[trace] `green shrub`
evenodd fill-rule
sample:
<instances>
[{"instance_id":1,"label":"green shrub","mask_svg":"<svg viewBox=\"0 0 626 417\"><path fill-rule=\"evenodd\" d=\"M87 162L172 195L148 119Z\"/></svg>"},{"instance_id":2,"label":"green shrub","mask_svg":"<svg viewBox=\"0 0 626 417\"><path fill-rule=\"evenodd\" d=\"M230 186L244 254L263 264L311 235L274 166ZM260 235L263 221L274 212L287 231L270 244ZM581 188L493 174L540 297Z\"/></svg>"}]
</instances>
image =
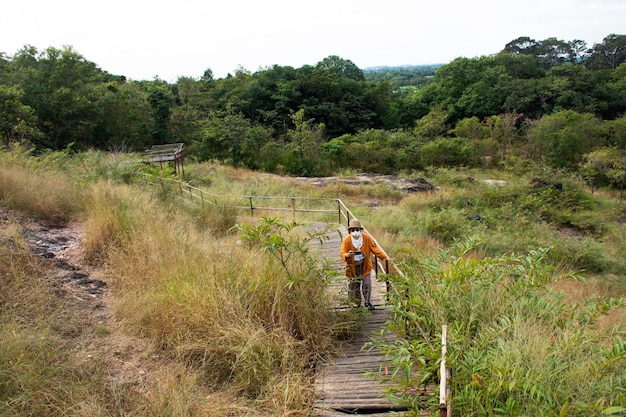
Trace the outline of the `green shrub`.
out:
<instances>
[{"instance_id":1,"label":"green shrub","mask_svg":"<svg viewBox=\"0 0 626 417\"><path fill-rule=\"evenodd\" d=\"M605 255L605 250L603 244L591 238L574 238L562 237L555 241L550 257L554 263L589 274L604 273L612 269L612 263Z\"/></svg>"},{"instance_id":2,"label":"green shrub","mask_svg":"<svg viewBox=\"0 0 626 417\"><path fill-rule=\"evenodd\" d=\"M421 147L421 160L422 166L469 167L475 167L480 166L480 161L479 150L476 144L467 139L461 138L444 138L431 142L427 143Z\"/></svg>"},{"instance_id":3,"label":"green shrub","mask_svg":"<svg viewBox=\"0 0 626 417\"><path fill-rule=\"evenodd\" d=\"M436 413L439 405L436 396L426 398L413 394L419 388L438 383L442 325L448 328L447 361L453 376L449 382L453 413L465 416L585 416L626 412L626 398L623 391L626 378L623 372L626 359L626 330L622 327L603 334L596 326L599 318L616 309L626 307L626 300L593 297L576 304L567 303L562 294L549 289L548 284L557 280L576 276L572 274L559 275L549 260L549 251L544 249L532 250L525 255L476 258L475 253L478 242L472 238L437 253L434 257L413 256L404 265L405 277L392 277L391 315L394 319L385 331L396 332L403 337L390 344L374 343L391 358L392 377L400 386L393 390L401 402L419 415L424 408Z\"/></svg>"},{"instance_id":4,"label":"green shrub","mask_svg":"<svg viewBox=\"0 0 626 417\"><path fill-rule=\"evenodd\" d=\"M450 244L456 240L463 238L468 230L468 220L464 217L461 211L449 209L437 213L433 213L426 217L425 222L425 229L428 236L435 238L446 244Z\"/></svg>"}]
</instances>

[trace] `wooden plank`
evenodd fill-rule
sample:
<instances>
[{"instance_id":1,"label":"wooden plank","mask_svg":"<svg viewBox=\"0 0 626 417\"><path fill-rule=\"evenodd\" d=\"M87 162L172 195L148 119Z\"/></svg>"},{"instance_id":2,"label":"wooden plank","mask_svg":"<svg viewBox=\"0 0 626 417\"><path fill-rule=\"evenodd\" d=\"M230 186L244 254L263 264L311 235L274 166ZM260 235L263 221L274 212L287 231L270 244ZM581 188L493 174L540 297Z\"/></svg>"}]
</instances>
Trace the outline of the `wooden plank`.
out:
<instances>
[{"instance_id":1,"label":"wooden plank","mask_svg":"<svg viewBox=\"0 0 626 417\"><path fill-rule=\"evenodd\" d=\"M390 308L385 305L387 285L372 274L372 304L376 305L376 310L368 312L361 327L351 340L344 342L336 356L328 359L317 364L314 385L316 415L320 417L344 417L356 414L365 414L371 417L397 417L405 414L406 407L397 405L388 394L390 388L396 388L397 384L388 379L390 362L390 358L371 346L368 342L381 337L379 333L389 319ZM316 255L334 270L336 274L328 287L329 296L335 303L333 307L337 309L352 308L347 305L347 278L343 275L344 263L339 257L342 237L347 235L347 229L342 225L334 225L327 235L328 239L321 244L311 243L312 250L317 251ZM424 389L416 390L415 396L435 396L433 385ZM327 223L317 223L309 226L309 230L321 230L326 227ZM384 340L390 344L397 337L392 334L384 334ZM424 411L420 415L429 416L432 412Z\"/></svg>"},{"instance_id":2,"label":"wooden plank","mask_svg":"<svg viewBox=\"0 0 626 417\"><path fill-rule=\"evenodd\" d=\"M158 162L175 161L182 158L183 146L185 145L182 143L175 143L173 144L153 145L151 148L145 151L145 155L150 158L154 162Z\"/></svg>"},{"instance_id":3,"label":"wooden plank","mask_svg":"<svg viewBox=\"0 0 626 417\"><path fill-rule=\"evenodd\" d=\"M377 309L367 313L362 327L353 339L343 345L336 357L318 364L315 379L315 405L321 416L338 416L361 411L367 412L371 416L389 416L391 411L398 412L406 409L397 405L388 397L386 390L395 386L392 381L382 382L373 377L374 374L383 377L388 370L390 358L367 345L383 327L389 318L389 309L384 306L386 295L386 283L379 281L373 272L372 277L372 295L371 300ZM348 234L344 225L336 225L327 233L328 239L316 248L319 257L330 260L330 264L335 268L337 275L328 288L329 294L336 303L334 308L350 308L347 304L347 278L343 275L344 263L339 256L342 238ZM387 341L393 341L393 334L385 337ZM327 226L324 224L312 225L320 229Z\"/></svg>"}]
</instances>

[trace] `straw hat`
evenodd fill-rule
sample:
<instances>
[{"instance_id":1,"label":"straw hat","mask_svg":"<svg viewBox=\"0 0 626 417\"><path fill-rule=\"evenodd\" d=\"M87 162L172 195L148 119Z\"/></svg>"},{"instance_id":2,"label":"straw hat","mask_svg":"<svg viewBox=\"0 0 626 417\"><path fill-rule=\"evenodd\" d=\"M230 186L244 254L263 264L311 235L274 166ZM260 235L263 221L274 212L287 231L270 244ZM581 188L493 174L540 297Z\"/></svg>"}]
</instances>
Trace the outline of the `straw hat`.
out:
<instances>
[{"instance_id":1,"label":"straw hat","mask_svg":"<svg viewBox=\"0 0 626 417\"><path fill-rule=\"evenodd\" d=\"M356 229L363 230L363 228L360 221L356 219L352 219L349 223L348 230Z\"/></svg>"}]
</instances>

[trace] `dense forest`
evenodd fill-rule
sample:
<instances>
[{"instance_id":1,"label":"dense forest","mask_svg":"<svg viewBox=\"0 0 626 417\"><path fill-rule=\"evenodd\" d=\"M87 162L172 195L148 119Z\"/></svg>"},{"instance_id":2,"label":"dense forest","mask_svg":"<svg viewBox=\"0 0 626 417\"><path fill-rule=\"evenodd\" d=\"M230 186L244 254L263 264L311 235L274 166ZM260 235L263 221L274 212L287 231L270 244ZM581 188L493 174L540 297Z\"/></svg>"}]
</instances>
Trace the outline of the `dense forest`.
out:
<instances>
[{"instance_id":1,"label":"dense forest","mask_svg":"<svg viewBox=\"0 0 626 417\"><path fill-rule=\"evenodd\" d=\"M180 77L174 84L159 80L132 80L108 73L70 47L50 47L42 52L28 45L11 56L0 54L0 143L21 142L37 151L98 149L117 151L142 151L155 144L184 142L188 157L196 161L216 160L242 167L298 176L328 175L340 168L383 173L399 173L434 166L492 167L521 160L545 162L555 167L571 169L596 160L588 156L595 152L615 161L626 151L626 35L611 34L591 47L579 40L565 41L552 38L538 41L525 36L514 40L492 55L472 58L460 57L447 64L418 67L385 67L363 70L347 59L332 55L317 63L297 68L276 65L252 73L242 68L218 80L208 68L200 78Z\"/></svg>"}]
</instances>

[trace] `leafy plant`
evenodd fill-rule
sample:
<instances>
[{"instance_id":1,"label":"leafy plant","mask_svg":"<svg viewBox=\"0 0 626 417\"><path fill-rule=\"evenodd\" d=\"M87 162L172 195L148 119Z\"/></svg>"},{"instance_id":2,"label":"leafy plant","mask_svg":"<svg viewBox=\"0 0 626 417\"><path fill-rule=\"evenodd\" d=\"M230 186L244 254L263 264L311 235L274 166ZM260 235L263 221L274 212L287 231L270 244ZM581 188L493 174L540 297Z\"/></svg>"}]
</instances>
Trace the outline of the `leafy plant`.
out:
<instances>
[{"instance_id":1,"label":"leafy plant","mask_svg":"<svg viewBox=\"0 0 626 417\"><path fill-rule=\"evenodd\" d=\"M452 408L457 415L472 416L498 415L517 416L557 416L561 415L584 416L618 412L626 407L623 389L626 378L623 373L626 356L625 331L623 327L606 334L597 332L594 326L598 319L612 310L626 306L626 300L594 297L579 304L568 304L561 294L550 290L548 283L568 278L578 278L575 274L558 274L547 261L549 249L532 250L525 255L513 255L479 259L472 255L480 242L475 239L468 239L427 258L410 257L405 264L405 277L391 277L393 290L390 301L393 321L384 332L397 332L402 338L390 345L379 343L378 347L392 357L392 378L399 383L399 388L391 391L401 403L408 405L416 412L425 407L433 411L439 406L434 398L425 400L414 394L416 390L439 381L440 329L445 323L449 328L447 365L452 369Z\"/></svg>"},{"instance_id":2,"label":"leafy plant","mask_svg":"<svg viewBox=\"0 0 626 417\"><path fill-rule=\"evenodd\" d=\"M275 292L267 297L272 297L271 308L267 315L270 322L281 322L302 340L307 341L314 355L327 347L328 337L334 335L342 335L349 332L340 314L335 315L330 308L326 290L329 279L337 273L328 270L325 265L320 265L319 260L310 254L311 243L317 242L321 244L328 239L329 226L312 231L300 230L304 225L296 221L286 222L279 218L261 218L261 224L256 226L238 225L233 228L241 233L241 242L250 244L251 250L260 249L268 255L272 261L268 273L272 274L276 286L270 288ZM280 270L287 279L282 282Z\"/></svg>"},{"instance_id":3,"label":"leafy plant","mask_svg":"<svg viewBox=\"0 0 626 417\"><path fill-rule=\"evenodd\" d=\"M271 218L263 217L259 226L236 225L233 229L240 232L242 237L242 241L257 245L263 250L270 254L279 264L290 279L290 286L294 284L297 279L298 271L303 270L298 262L303 261L307 267L314 268L316 261L309 256L309 242L317 240L321 243L328 239L327 233L330 227L309 232L303 237L293 233L293 230L303 225L295 221L285 222L279 217Z\"/></svg>"},{"instance_id":4,"label":"leafy plant","mask_svg":"<svg viewBox=\"0 0 626 417\"><path fill-rule=\"evenodd\" d=\"M451 210L445 210L431 215L426 220L426 231L429 236L436 238L445 244L449 244L462 237L467 229L466 225L467 221L459 211Z\"/></svg>"}]
</instances>

